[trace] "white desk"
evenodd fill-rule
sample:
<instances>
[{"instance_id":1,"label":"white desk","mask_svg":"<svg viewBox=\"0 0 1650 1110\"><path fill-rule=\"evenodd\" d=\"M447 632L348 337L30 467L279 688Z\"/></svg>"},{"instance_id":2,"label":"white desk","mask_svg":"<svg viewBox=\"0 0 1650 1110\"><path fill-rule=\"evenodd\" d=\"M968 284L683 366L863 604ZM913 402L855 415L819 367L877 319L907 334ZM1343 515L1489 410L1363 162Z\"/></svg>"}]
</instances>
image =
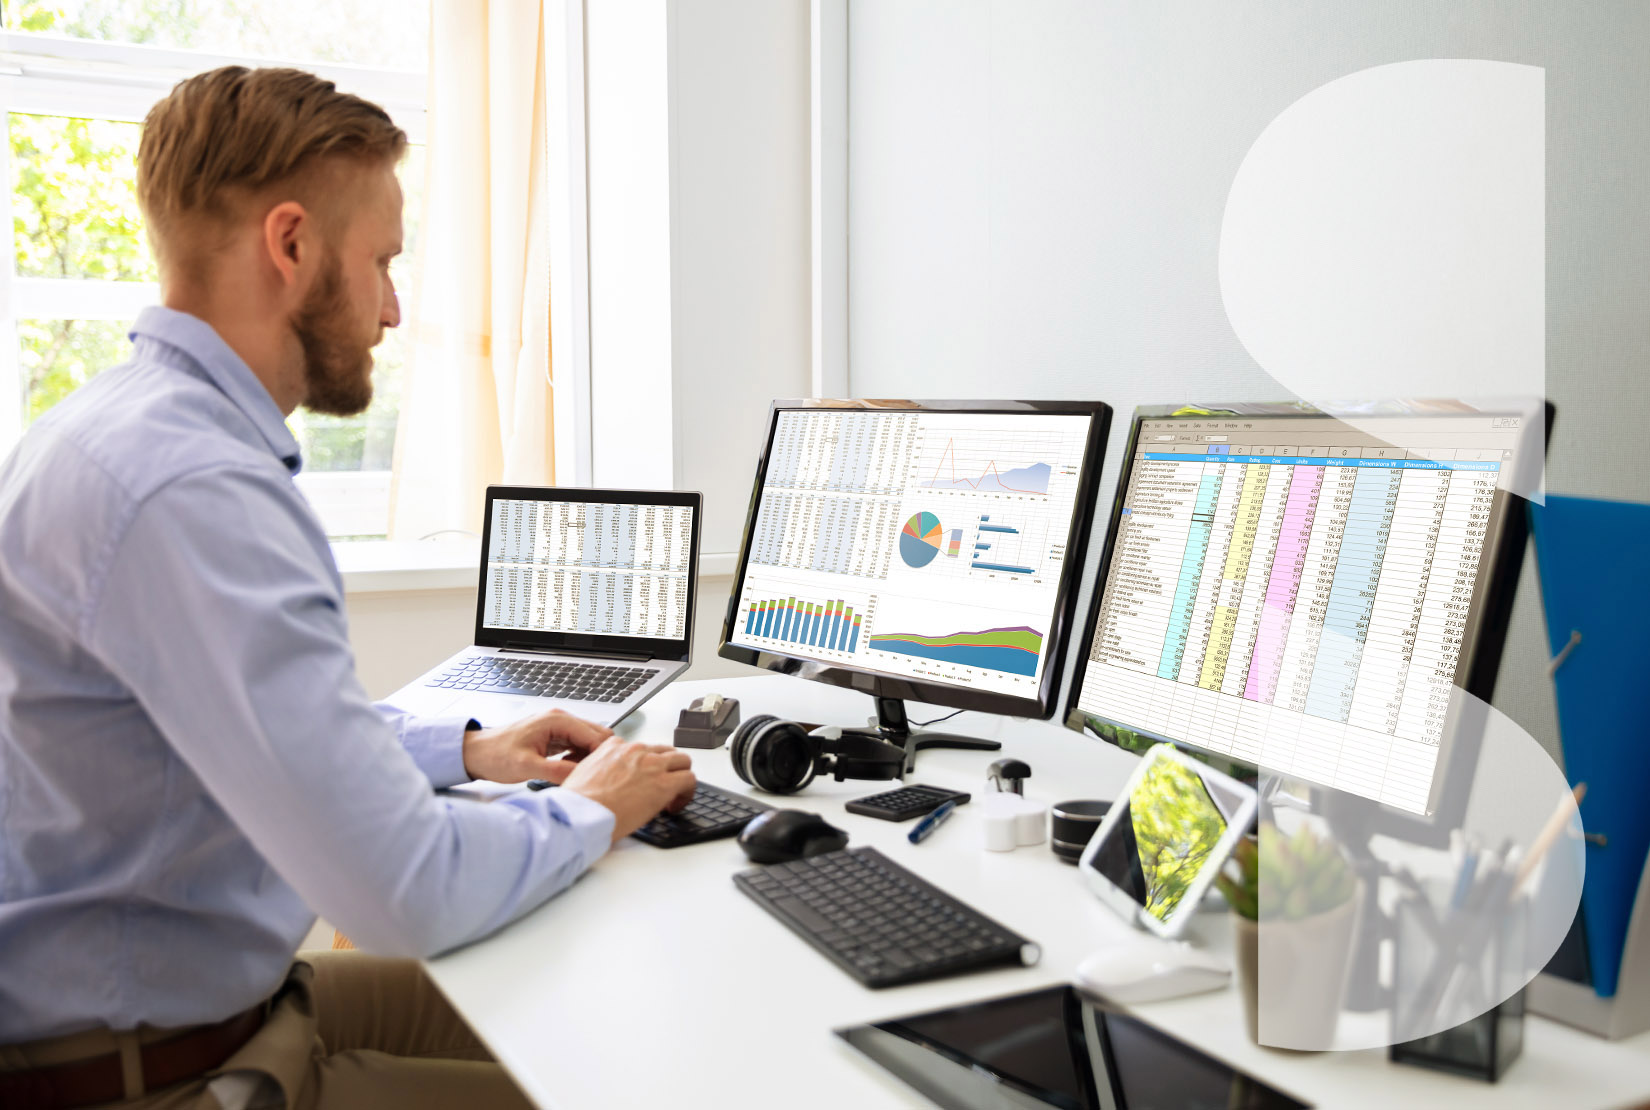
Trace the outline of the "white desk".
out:
<instances>
[{"instance_id":1,"label":"white desk","mask_svg":"<svg viewBox=\"0 0 1650 1110\"><path fill-rule=\"evenodd\" d=\"M1075 872L1044 845L1003 854L983 852L977 807L965 806L924 845L911 846L901 825L844 813L843 803L886 787L884 783L818 781L791 801L757 797L818 812L850 831L854 845L870 845L1044 947L1041 964L877 991L866 990L738 891L729 876L749 865L732 839L665 852L627 839L567 892L493 937L430 962L431 976L539 1106L561 1110L607 1107L920 1107L931 1105L831 1033L835 1027L880 1020L1067 981L1084 955L1133 931L1083 890ZM1615 1107L1650 1102L1650 1033L1615 1045L1531 1016L1522 1055L1495 1085L1387 1062L1384 1050L1306 1055L1262 1049L1247 1039L1235 989L1136 1008L1143 1019L1307 1101L1326 1107ZM1005 751L1033 766L1026 793L1048 802L1117 794L1136 757L1049 723L964 714L943 727L1005 742ZM766 712L823 723L858 724L872 709L866 695L776 675L677 684L648 703L634 737L669 744L679 708L712 689L740 699L744 718ZM992 754L933 750L919 755L915 780L979 792ZM695 770L703 780L754 795L734 774L725 748L694 753ZM1193 938L1221 952L1231 949L1228 915L1211 912L1195 924Z\"/></svg>"}]
</instances>

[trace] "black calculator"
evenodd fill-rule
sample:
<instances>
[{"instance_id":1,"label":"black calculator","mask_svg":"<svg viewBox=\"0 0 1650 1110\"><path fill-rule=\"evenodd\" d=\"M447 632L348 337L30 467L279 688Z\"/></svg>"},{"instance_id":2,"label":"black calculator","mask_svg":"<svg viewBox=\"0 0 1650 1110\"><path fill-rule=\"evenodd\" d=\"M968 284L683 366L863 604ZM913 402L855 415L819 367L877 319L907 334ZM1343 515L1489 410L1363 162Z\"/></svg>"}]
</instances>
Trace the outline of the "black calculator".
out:
<instances>
[{"instance_id":1,"label":"black calculator","mask_svg":"<svg viewBox=\"0 0 1650 1110\"><path fill-rule=\"evenodd\" d=\"M895 822L905 821L929 813L948 801L955 801L958 805L965 804L970 798L969 793L924 785L909 785L845 803L845 808L848 812Z\"/></svg>"}]
</instances>

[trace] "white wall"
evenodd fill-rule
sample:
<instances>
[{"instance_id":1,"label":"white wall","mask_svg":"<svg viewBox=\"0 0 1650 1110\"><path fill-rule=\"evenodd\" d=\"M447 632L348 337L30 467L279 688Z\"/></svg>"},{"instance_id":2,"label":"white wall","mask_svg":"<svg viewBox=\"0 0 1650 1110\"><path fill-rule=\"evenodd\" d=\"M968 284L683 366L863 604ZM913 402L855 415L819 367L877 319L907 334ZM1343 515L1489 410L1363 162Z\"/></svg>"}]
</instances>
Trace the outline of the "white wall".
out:
<instances>
[{"instance_id":1,"label":"white wall","mask_svg":"<svg viewBox=\"0 0 1650 1110\"><path fill-rule=\"evenodd\" d=\"M431 589L389 592L346 593L346 611L358 676L370 697L381 699L473 641L477 591L472 587L465 589Z\"/></svg>"},{"instance_id":2,"label":"white wall","mask_svg":"<svg viewBox=\"0 0 1650 1110\"><path fill-rule=\"evenodd\" d=\"M774 398L806 395L809 383L809 33L807 0L649 0L637 3L591 3L587 23L593 460L596 485L693 488L706 494L701 551L712 556L736 553L769 404Z\"/></svg>"},{"instance_id":3,"label":"white wall","mask_svg":"<svg viewBox=\"0 0 1650 1110\"><path fill-rule=\"evenodd\" d=\"M1624 1L1580 6L1520 2L1231 4L1215 0L1170 6L1083 0L849 0L849 375L856 396L1090 397L1109 401L1124 420L1137 404L1189 400L1277 400L1289 398L1239 343L1222 306L1217 273L1220 225L1232 177L1256 136L1290 103L1338 77L1376 65L1419 58L1485 58L1545 66L1547 95L1547 390L1558 406L1547 480L1554 491L1643 499L1650 493L1638 447L1650 413L1650 140L1650 7ZM1556 735L1535 584L1525 573L1496 703L1548 744ZM1099 501L1109 505L1122 442L1114 433Z\"/></svg>"},{"instance_id":4,"label":"white wall","mask_svg":"<svg viewBox=\"0 0 1650 1110\"><path fill-rule=\"evenodd\" d=\"M771 400L807 395L810 380L809 25L807 0L675 0L671 7L670 92L672 353L676 484L705 492L704 553L737 553Z\"/></svg>"}]
</instances>

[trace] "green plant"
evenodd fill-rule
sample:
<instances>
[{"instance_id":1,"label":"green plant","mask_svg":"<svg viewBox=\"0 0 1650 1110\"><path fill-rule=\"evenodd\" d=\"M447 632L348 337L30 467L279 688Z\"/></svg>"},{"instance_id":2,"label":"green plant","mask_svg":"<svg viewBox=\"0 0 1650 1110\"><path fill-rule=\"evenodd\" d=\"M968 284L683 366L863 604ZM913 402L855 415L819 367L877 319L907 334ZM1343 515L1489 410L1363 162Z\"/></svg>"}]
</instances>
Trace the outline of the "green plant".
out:
<instances>
[{"instance_id":1,"label":"green plant","mask_svg":"<svg viewBox=\"0 0 1650 1110\"><path fill-rule=\"evenodd\" d=\"M1320 838L1304 825L1291 836L1286 836L1270 823L1261 824L1257 837L1241 839L1216 882L1236 914L1257 921L1264 906L1267 919L1296 920L1311 917L1340 906L1353 895L1356 877L1333 842Z\"/></svg>"}]
</instances>

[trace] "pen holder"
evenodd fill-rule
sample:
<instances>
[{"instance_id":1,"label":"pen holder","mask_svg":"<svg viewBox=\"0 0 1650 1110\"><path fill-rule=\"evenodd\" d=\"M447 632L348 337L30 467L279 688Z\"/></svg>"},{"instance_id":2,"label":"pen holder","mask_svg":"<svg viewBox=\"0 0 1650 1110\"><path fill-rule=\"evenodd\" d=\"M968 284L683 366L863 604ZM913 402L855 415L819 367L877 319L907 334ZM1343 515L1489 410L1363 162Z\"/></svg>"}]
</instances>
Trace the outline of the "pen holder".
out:
<instances>
[{"instance_id":1,"label":"pen holder","mask_svg":"<svg viewBox=\"0 0 1650 1110\"><path fill-rule=\"evenodd\" d=\"M1469 914L1440 912L1432 902L1411 896L1397 907L1392 1061L1438 1069L1494 1083L1521 1052L1523 1038L1525 963L1528 902L1521 897L1499 912L1500 921L1476 920ZM1441 1030L1402 1041L1398 1039L1420 1029ZM1504 1000L1485 1009L1490 999Z\"/></svg>"}]
</instances>

